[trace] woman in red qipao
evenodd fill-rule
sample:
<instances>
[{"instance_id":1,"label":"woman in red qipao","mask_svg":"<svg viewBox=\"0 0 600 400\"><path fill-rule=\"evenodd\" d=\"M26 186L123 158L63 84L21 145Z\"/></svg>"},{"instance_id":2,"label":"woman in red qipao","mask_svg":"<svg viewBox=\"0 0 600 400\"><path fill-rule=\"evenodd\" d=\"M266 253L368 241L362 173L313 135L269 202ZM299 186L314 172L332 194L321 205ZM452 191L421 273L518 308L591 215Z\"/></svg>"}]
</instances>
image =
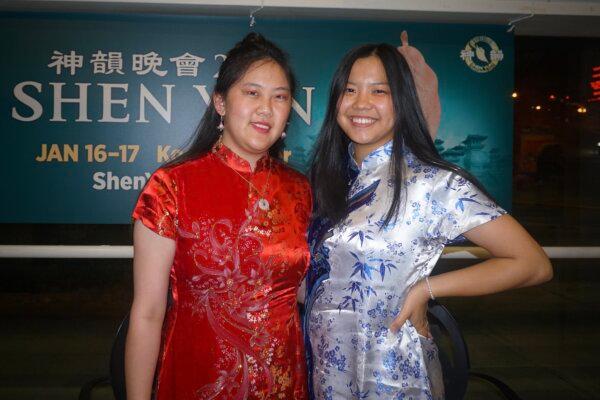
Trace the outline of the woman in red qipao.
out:
<instances>
[{"instance_id":1,"label":"woman in red qipao","mask_svg":"<svg viewBox=\"0 0 600 400\"><path fill-rule=\"evenodd\" d=\"M294 79L284 53L260 35L252 33L230 50L220 68L212 99L189 150L154 173L140 196L134 211L134 293L126 351L126 376L128 400L245 399L302 399L306 397L306 373L296 300L297 288L307 268L309 256L305 235L311 210L310 190L306 179L275 158L291 108Z\"/></svg>"}]
</instances>

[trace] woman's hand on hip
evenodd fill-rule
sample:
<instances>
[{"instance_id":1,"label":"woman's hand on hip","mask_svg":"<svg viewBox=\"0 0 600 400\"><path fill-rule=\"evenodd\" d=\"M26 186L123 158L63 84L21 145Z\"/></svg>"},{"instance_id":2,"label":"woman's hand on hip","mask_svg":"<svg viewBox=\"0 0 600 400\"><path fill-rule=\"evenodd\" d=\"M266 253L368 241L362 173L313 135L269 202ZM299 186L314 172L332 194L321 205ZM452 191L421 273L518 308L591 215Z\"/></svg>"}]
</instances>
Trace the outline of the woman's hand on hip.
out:
<instances>
[{"instance_id":1,"label":"woman's hand on hip","mask_svg":"<svg viewBox=\"0 0 600 400\"><path fill-rule=\"evenodd\" d=\"M408 319L420 335L427 337L431 337L427 320L427 313L429 297L429 293L425 285L424 281L419 281L409 290L402 308L396 318L389 327L394 333L399 331Z\"/></svg>"}]
</instances>

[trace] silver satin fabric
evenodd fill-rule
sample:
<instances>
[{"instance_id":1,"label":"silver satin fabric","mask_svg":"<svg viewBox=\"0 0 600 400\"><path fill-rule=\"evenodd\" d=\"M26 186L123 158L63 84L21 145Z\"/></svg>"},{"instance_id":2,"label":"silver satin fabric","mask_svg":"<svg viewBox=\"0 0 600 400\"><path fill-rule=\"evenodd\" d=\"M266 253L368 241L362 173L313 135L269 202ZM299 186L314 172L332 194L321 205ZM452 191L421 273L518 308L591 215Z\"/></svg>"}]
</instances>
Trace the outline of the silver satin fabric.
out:
<instances>
[{"instance_id":1,"label":"silver satin fabric","mask_svg":"<svg viewBox=\"0 0 600 400\"><path fill-rule=\"evenodd\" d=\"M411 286L430 274L448 241L473 228L506 213L467 180L451 172L422 164L407 150L404 155L405 164L404 191L398 219L384 229L380 229L391 201L390 160L392 141L365 157L350 191L350 199L365 197L367 202L351 212L343 222L330 229L319 243L313 242L311 267L315 272L318 268L329 271L307 289L307 312L305 326L308 344L312 396L317 399L444 399L443 382L437 347L431 339L419 335L409 321L395 335L387 328L397 315Z\"/></svg>"}]
</instances>

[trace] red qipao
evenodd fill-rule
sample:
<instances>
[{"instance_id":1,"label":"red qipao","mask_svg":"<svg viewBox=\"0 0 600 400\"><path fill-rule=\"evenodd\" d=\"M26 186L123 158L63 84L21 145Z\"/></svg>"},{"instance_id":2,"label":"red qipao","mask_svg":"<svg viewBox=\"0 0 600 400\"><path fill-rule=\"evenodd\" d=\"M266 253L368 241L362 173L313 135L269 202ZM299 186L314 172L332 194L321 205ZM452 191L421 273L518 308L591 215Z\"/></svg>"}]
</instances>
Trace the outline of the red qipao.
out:
<instances>
[{"instance_id":1,"label":"red qipao","mask_svg":"<svg viewBox=\"0 0 600 400\"><path fill-rule=\"evenodd\" d=\"M170 273L169 302L164 324L155 385L155 399L160 400L214 399L306 399L306 377L304 353L296 302L297 288L308 266L309 254L305 235L311 210L310 189L305 177L267 155L258 161L255 171L251 171L249 163L223 145L215 151L179 165L161 168L154 173L139 198L132 216L158 234L176 241L176 251Z\"/></svg>"}]
</instances>

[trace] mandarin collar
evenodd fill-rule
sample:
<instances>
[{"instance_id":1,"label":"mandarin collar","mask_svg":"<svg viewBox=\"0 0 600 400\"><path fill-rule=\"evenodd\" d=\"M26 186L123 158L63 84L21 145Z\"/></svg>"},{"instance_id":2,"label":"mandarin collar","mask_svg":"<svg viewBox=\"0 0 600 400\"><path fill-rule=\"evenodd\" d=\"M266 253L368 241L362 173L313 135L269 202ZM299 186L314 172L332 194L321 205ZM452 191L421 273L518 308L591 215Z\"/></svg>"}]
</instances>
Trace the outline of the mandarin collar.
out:
<instances>
[{"instance_id":1,"label":"mandarin collar","mask_svg":"<svg viewBox=\"0 0 600 400\"><path fill-rule=\"evenodd\" d=\"M354 143L350 142L348 146L349 160L349 164L352 171L359 172L364 172L372 170L376 168L380 165L388 162L391 157L393 145L393 140L390 140L383 145L369 153L363 160L360 166L356 163L354 156L355 152Z\"/></svg>"},{"instance_id":2,"label":"mandarin collar","mask_svg":"<svg viewBox=\"0 0 600 400\"><path fill-rule=\"evenodd\" d=\"M256 172L269 167L271 163L271 157L267 154L262 157L257 161L255 170L253 172L249 162L223 144L222 143L215 146L212 151L214 155L223 161L228 166L236 171L248 173Z\"/></svg>"}]
</instances>

